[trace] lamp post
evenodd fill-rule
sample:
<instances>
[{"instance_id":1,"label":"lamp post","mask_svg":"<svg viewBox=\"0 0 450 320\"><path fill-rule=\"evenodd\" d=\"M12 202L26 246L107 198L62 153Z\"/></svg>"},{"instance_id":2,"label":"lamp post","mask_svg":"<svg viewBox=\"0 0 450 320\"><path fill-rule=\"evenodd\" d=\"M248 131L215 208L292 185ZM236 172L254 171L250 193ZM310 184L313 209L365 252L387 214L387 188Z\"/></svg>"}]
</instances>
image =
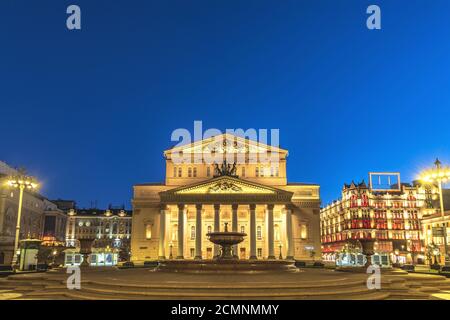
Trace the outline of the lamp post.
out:
<instances>
[{"instance_id":1,"label":"lamp post","mask_svg":"<svg viewBox=\"0 0 450 320\"><path fill-rule=\"evenodd\" d=\"M283 247L281 240L279 243L279 259L282 260L283 259L282 252L282 245Z\"/></svg>"},{"instance_id":2,"label":"lamp post","mask_svg":"<svg viewBox=\"0 0 450 320\"><path fill-rule=\"evenodd\" d=\"M26 175L24 171L20 170L18 175L10 177L7 183L10 187L19 188L19 199L17 219L15 237L13 257L11 265L14 267L17 264L18 254L17 254L19 243L20 228L22 208L23 198L23 193L25 189L32 190L37 188L37 184L32 177Z\"/></svg>"},{"instance_id":3,"label":"lamp post","mask_svg":"<svg viewBox=\"0 0 450 320\"><path fill-rule=\"evenodd\" d=\"M442 184L447 182L450 178L450 167L442 167L442 163L437 158L434 163L435 167L431 169L425 170L421 175L421 179L424 183L428 184L437 183L439 192L440 208L441 216L444 217L444 206L442 190ZM444 255L444 260L446 265L448 264L447 249L447 229L445 221L443 224Z\"/></svg>"},{"instance_id":4,"label":"lamp post","mask_svg":"<svg viewBox=\"0 0 450 320\"><path fill-rule=\"evenodd\" d=\"M170 241L169 246L170 251L169 254L169 259L173 259L173 243L174 242Z\"/></svg>"}]
</instances>

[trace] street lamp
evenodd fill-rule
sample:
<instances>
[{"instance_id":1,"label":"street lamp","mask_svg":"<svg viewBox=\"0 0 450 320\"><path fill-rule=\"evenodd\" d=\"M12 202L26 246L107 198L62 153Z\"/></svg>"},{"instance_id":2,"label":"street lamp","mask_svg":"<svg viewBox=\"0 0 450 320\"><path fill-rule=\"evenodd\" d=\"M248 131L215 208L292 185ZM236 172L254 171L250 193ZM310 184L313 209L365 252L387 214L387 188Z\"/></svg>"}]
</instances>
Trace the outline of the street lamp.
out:
<instances>
[{"instance_id":1,"label":"street lamp","mask_svg":"<svg viewBox=\"0 0 450 320\"><path fill-rule=\"evenodd\" d=\"M444 208L442 190L442 183L447 183L450 179L450 167L442 167L441 162L437 159L436 159L434 168L424 171L421 175L421 179L424 183L428 184L437 183L439 191L440 205L441 216L444 216Z\"/></svg>"},{"instance_id":2,"label":"street lamp","mask_svg":"<svg viewBox=\"0 0 450 320\"><path fill-rule=\"evenodd\" d=\"M19 189L19 199L17 220L16 227L14 247L13 257L11 265L14 267L17 263L18 254L17 254L19 243L20 228L22 207L23 199L23 193L25 189L32 190L37 188L38 186L33 177L27 176L23 170L21 170L18 175L12 176L8 179L7 184L11 187Z\"/></svg>"},{"instance_id":3,"label":"street lamp","mask_svg":"<svg viewBox=\"0 0 450 320\"><path fill-rule=\"evenodd\" d=\"M279 243L279 259L282 260L283 259L282 254L282 245L283 247L281 240Z\"/></svg>"},{"instance_id":4,"label":"street lamp","mask_svg":"<svg viewBox=\"0 0 450 320\"><path fill-rule=\"evenodd\" d=\"M444 217L444 206L442 188L442 183L447 183L450 179L450 167L442 167L442 163L437 159L436 159L434 168L426 170L421 175L421 179L424 183L429 184L437 183L439 192L440 208L441 216ZM448 262L447 249L447 229L445 221L443 224L444 254L444 259L446 266Z\"/></svg>"}]
</instances>

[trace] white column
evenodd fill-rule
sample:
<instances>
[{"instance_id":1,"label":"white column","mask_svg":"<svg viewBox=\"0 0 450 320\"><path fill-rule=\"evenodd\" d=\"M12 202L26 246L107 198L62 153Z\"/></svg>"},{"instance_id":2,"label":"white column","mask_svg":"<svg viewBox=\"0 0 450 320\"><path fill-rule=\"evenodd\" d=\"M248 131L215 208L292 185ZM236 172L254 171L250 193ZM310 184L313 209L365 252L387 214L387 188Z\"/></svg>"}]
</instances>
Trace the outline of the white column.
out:
<instances>
[{"instance_id":1,"label":"white column","mask_svg":"<svg viewBox=\"0 0 450 320\"><path fill-rule=\"evenodd\" d=\"M268 245L268 259L275 259L274 242L274 225L273 210L274 206L273 204L269 204L268 206L267 204L267 216L268 214L267 225Z\"/></svg>"},{"instance_id":2,"label":"white column","mask_svg":"<svg viewBox=\"0 0 450 320\"><path fill-rule=\"evenodd\" d=\"M165 240L166 228L166 210L165 206L163 206L160 211L160 215L159 238L159 259L166 259L165 252L165 244L166 238Z\"/></svg>"},{"instance_id":3,"label":"white column","mask_svg":"<svg viewBox=\"0 0 450 320\"><path fill-rule=\"evenodd\" d=\"M290 208L286 206L285 210L286 214L286 227L287 247L287 255L286 259L294 259L294 243L293 239L292 220L292 212Z\"/></svg>"},{"instance_id":4,"label":"white column","mask_svg":"<svg viewBox=\"0 0 450 320\"><path fill-rule=\"evenodd\" d=\"M250 211L250 259L257 259L256 250L256 206L255 204L251 204L249 205Z\"/></svg>"},{"instance_id":5,"label":"white column","mask_svg":"<svg viewBox=\"0 0 450 320\"><path fill-rule=\"evenodd\" d=\"M214 232L219 232L220 230L220 204L214 204ZM219 245L214 245L214 257L218 256L219 254Z\"/></svg>"},{"instance_id":6,"label":"white column","mask_svg":"<svg viewBox=\"0 0 450 320\"><path fill-rule=\"evenodd\" d=\"M178 239L178 250L177 259L184 259L184 215L185 205L183 204L179 204L178 207L178 235L177 233Z\"/></svg>"},{"instance_id":7,"label":"white column","mask_svg":"<svg viewBox=\"0 0 450 320\"><path fill-rule=\"evenodd\" d=\"M233 204L232 207L232 231L234 232L238 232L238 204ZM238 256L238 245L234 245L233 248L233 256L237 258Z\"/></svg>"},{"instance_id":8,"label":"white column","mask_svg":"<svg viewBox=\"0 0 450 320\"><path fill-rule=\"evenodd\" d=\"M196 230L195 255L195 259L202 259L202 204L197 204L196 207Z\"/></svg>"}]
</instances>

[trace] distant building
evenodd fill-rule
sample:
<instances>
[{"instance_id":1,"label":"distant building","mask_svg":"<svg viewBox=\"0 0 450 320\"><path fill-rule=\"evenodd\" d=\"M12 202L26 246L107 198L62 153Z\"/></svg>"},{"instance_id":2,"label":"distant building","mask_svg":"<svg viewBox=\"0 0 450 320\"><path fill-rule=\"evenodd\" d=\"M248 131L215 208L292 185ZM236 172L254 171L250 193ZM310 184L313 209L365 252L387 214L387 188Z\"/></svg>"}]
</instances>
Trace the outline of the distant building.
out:
<instances>
[{"instance_id":1,"label":"distant building","mask_svg":"<svg viewBox=\"0 0 450 320\"><path fill-rule=\"evenodd\" d=\"M66 217L63 211L61 210L52 202L36 192L25 190L23 200L19 239L43 239L47 234L54 241L64 241ZM16 228L19 199L19 190L6 186L6 182L9 176L18 174L18 171L4 162L0 161L0 265L6 264L10 264L12 260L14 248L15 232Z\"/></svg>"},{"instance_id":2,"label":"distant building","mask_svg":"<svg viewBox=\"0 0 450 320\"><path fill-rule=\"evenodd\" d=\"M429 264L432 264L436 262L442 265L445 263L445 251L444 244L447 243L447 255L450 254L449 246L448 245L450 241L450 189L443 190L444 216L435 208L439 208L438 200L434 201L433 207L426 210L424 212L423 218L421 222L425 247L428 249L427 259Z\"/></svg>"},{"instance_id":3,"label":"distant building","mask_svg":"<svg viewBox=\"0 0 450 320\"><path fill-rule=\"evenodd\" d=\"M413 261L424 262L425 256L421 223L422 216L435 207L437 192L435 188L427 189L417 183L413 185L400 183L398 190L387 190L381 191L372 189L364 182L358 183L345 184L342 190L342 198L325 207L321 211L321 226L322 250L324 260L335 261L337 253L344 251L349 247L357 247L361 241L372 240L376 257L388 255L391 262L396 263L405 263Z\"/></svg>"},{"instance_id":4,"label":"distant building","mask_svg":"<svg viewBox=\"0 0 450 320\"><path fill-rule=\"evenodd\" d=\"M116 265L118 261L128 260L130 253L131 225L131 211L127 210L123 207L117 208L110 206L107 210L95 209L96 208L86 209L70 209L68 213L68 221L66 231L66 246L71 248L66 250L66 254L65 265L77 265L81 263L82 256L79 252L79 240L85 238L95 239L93 243L93 252L90 257L90 261L91 265Z\"/></svg>"}]
</instances>

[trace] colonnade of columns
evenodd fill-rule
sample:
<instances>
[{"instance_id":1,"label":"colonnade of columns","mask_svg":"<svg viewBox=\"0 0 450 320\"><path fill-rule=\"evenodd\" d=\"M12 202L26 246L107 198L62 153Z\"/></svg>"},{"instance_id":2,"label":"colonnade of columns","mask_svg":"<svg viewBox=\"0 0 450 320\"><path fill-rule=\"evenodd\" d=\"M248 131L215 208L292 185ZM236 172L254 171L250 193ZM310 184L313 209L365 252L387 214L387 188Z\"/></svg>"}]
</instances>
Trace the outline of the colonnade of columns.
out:
<instances>
[{"instance_id":1,"label":"colonnade of columns","mask_svg":"<svg viewBox=\"0 0 450 320\"><path fill-rule=\"evenodd\" d=\"M267 230L268 250L268 259L275 259L274 228L274 204L266 204L267 223L266 226ZM184 234L185 230L184 226L186 205L182 204L178 204L178 219L177 240L178 242L176 259L184 259ZM250 238L250 259L257 259L256 224L256 204L249 204L250 235L246 235ZM202 259L202 204L196 204L195 242L195 259ZM292 213L289 206L285 206L284 210L286 217L286 238L287 242L286 259L293 259L294 253L294 247L292 224ZM159 259L165 259L166 225L166 209L164 206L160 212ZM232 204L232 232L238 232L238 204ZM220 231L220 204L214 204L214 232ZM220 246L214 244L214 256L219 255ZM234 255L237 255L237 244L233 249Z\"/></svg>"}]
</instances>

